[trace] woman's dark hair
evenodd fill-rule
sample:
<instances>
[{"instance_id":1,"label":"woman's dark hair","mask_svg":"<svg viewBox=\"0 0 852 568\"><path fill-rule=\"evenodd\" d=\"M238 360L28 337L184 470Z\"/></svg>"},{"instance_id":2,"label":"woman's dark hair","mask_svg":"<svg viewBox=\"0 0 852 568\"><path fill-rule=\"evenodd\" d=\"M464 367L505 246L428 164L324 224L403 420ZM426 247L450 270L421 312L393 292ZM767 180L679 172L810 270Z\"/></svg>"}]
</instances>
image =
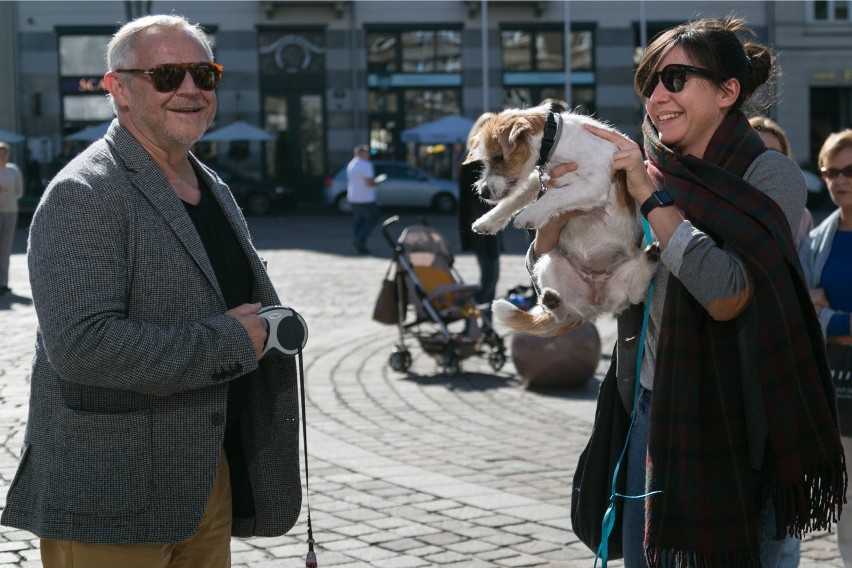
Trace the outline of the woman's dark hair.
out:
<instances>
[{"instance_id":1,"label":"woman's dark hair","mask_svg":"<svg viewBox=\"0 0 852 568\"><path fill-rule=\"evenodd\" d=\"M738 109L749 99L756 90L770 79L775 72L775 57L768 48L758 43L743 41L737 36L738 31L754 37L754 32L745 26L745 20L730 16L724 19L702 19L686 23L663 32L651 42L638 66L634 76L634 89L641 96L650 82L659 64L671 50L678 46L682 48L692 64L708 70L712 76L708 80L719 86L728 79L737 79L740 85L740 94L732 109Z\"/></svg>"}]
</instances>

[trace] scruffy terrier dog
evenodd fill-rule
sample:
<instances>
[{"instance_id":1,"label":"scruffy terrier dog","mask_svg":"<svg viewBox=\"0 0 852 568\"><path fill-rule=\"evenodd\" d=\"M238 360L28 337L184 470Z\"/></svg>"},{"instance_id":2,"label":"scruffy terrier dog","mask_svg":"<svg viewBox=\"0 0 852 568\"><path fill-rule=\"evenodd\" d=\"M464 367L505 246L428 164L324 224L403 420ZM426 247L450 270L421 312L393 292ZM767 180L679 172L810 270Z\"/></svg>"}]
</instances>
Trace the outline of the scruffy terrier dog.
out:
<instances>
[{"instance_id":1,"label":"scruffy terrier dog","mask_svg":"<svg viewBox=\"0 0 852 568\"><path fill-rule=\"evenodd\" d=\"M584 214L570 219L561 232L558 247L536 260L532 275L540 292L538 308L527 312L502 299L493 303L495 321L517 332L546 337L559 335L604 313L618 314L631 304L642 301L659 260L659 245L641 249L642 229L633 200L627 191L624 171L613 177L612 158L617 146L583 129L583 123L605 128L611 127L584 115L567 112L556 114L545 105L533 108L505 110L484 125L471 142L471 150L465 161L483 161L484 169L476 188L481 198L496 206L473 223L473 231L492 235L505 227L514 217L517 228L538 229L554 216L570 210L583 210ZM559 187L540 194L548 164L576 162L579 168L559 178Z\"/></svg>"}]
</instances>

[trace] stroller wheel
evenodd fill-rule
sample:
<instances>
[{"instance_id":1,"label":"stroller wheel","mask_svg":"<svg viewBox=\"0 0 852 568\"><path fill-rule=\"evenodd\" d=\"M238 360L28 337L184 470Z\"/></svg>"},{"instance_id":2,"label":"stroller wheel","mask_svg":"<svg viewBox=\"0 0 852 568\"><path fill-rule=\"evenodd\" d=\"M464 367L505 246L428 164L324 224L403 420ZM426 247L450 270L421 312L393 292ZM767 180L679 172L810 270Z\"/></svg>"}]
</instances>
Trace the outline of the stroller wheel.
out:
<instances>
[{"instance_id":1,"label":"stroller wheel","mask_svg":"<svg viewBox=\"0 0 852 568\"><path fill-rule=\"evenodd\" d=\"M454 354L450 354L447 358L444 364L444 373L448 375L454 376L460 374L460 364L458 356Z\"/></svg>"},{"instance_id":2,"label":"stroller wheel","mask_svg":"<svg viewBox=\"0 0 852 568\"><path fill-rule=\"evenodd\" d=\"M410 352L406 350L397 350L390 355L389 362L390 365L393 370L399 372L405 372L411 367L412 359Z\"/></svg>"},{"instance_id":3,"label":"stroller wheel","mask_svg":"<svg viewBox=\"0 0 852 568\"><path fill-rule=\"evenodd\" d=\"M506 356L503 350L495 349L491 351L488 357L489 364L494 371L499 371L504 365L506 361Z\"/></svg>"}]
</instances>

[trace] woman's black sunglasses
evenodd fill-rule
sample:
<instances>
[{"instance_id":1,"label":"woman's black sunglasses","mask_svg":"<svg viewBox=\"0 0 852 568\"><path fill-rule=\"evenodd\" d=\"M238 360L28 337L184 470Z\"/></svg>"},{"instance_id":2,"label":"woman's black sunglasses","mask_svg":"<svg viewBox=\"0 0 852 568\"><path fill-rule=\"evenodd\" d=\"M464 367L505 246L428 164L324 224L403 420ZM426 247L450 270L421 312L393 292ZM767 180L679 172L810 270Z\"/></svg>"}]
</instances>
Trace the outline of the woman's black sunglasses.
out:
<instances>
[{"instance_id":1,"label":"woman's black sunglasses","mask_svg":"<svg viewBox=\"0 0 852 568\"><path fill-rule=\"evenodd\" d=\"M222 65L210 62L186 63L181 64L173 63L161 64L148 69L115 69L116 72L142 73L150 77L153 86L156 91L163 93L172 92L178 89L184 79L188 70L196 86L201 90L210 91L216 88L221 80L223 69Z\"/></svg>"},{"instance_id":2,"label":"woman's black sunglasses","mask_svg":"<svg viewBox=\"0 0 852 568\"><path fill-rule=\"evenodd\" d=\"M690 73L712 79L715 76L708 70L688 65L678 64L670 64L665 67L659 72L653 73L645 86L643 93L643 97L650 98L658 83L661 80L665 88L672 93L679 93L684 88L686 81L686 75Z\"/></svg>"}]
</instances>

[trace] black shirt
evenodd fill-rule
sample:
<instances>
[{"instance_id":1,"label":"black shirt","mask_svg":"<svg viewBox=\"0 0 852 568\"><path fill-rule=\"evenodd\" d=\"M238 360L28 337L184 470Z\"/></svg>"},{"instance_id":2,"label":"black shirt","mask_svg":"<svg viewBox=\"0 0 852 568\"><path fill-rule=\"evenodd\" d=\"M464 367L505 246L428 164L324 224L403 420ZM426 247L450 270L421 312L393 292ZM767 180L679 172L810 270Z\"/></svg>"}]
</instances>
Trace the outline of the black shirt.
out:
<instances>
[{"instance_id":1,"label":"black shirt","mask_svg":"<svg viewBox=\"0 0 852 568\"><path fill-rule=\"evenodd\" d=\"M211 264L228 309L250 302L253 290L253 280L249 261L221 208L216 201L210 190L199 176L199 184L201 198L198 204L194 205L184 202L187 213L195 226ZM249 375L230 381L229 387L227 418L228 427L232 426L238 417L248 386Z\"/></svg>"}]
</instances>

